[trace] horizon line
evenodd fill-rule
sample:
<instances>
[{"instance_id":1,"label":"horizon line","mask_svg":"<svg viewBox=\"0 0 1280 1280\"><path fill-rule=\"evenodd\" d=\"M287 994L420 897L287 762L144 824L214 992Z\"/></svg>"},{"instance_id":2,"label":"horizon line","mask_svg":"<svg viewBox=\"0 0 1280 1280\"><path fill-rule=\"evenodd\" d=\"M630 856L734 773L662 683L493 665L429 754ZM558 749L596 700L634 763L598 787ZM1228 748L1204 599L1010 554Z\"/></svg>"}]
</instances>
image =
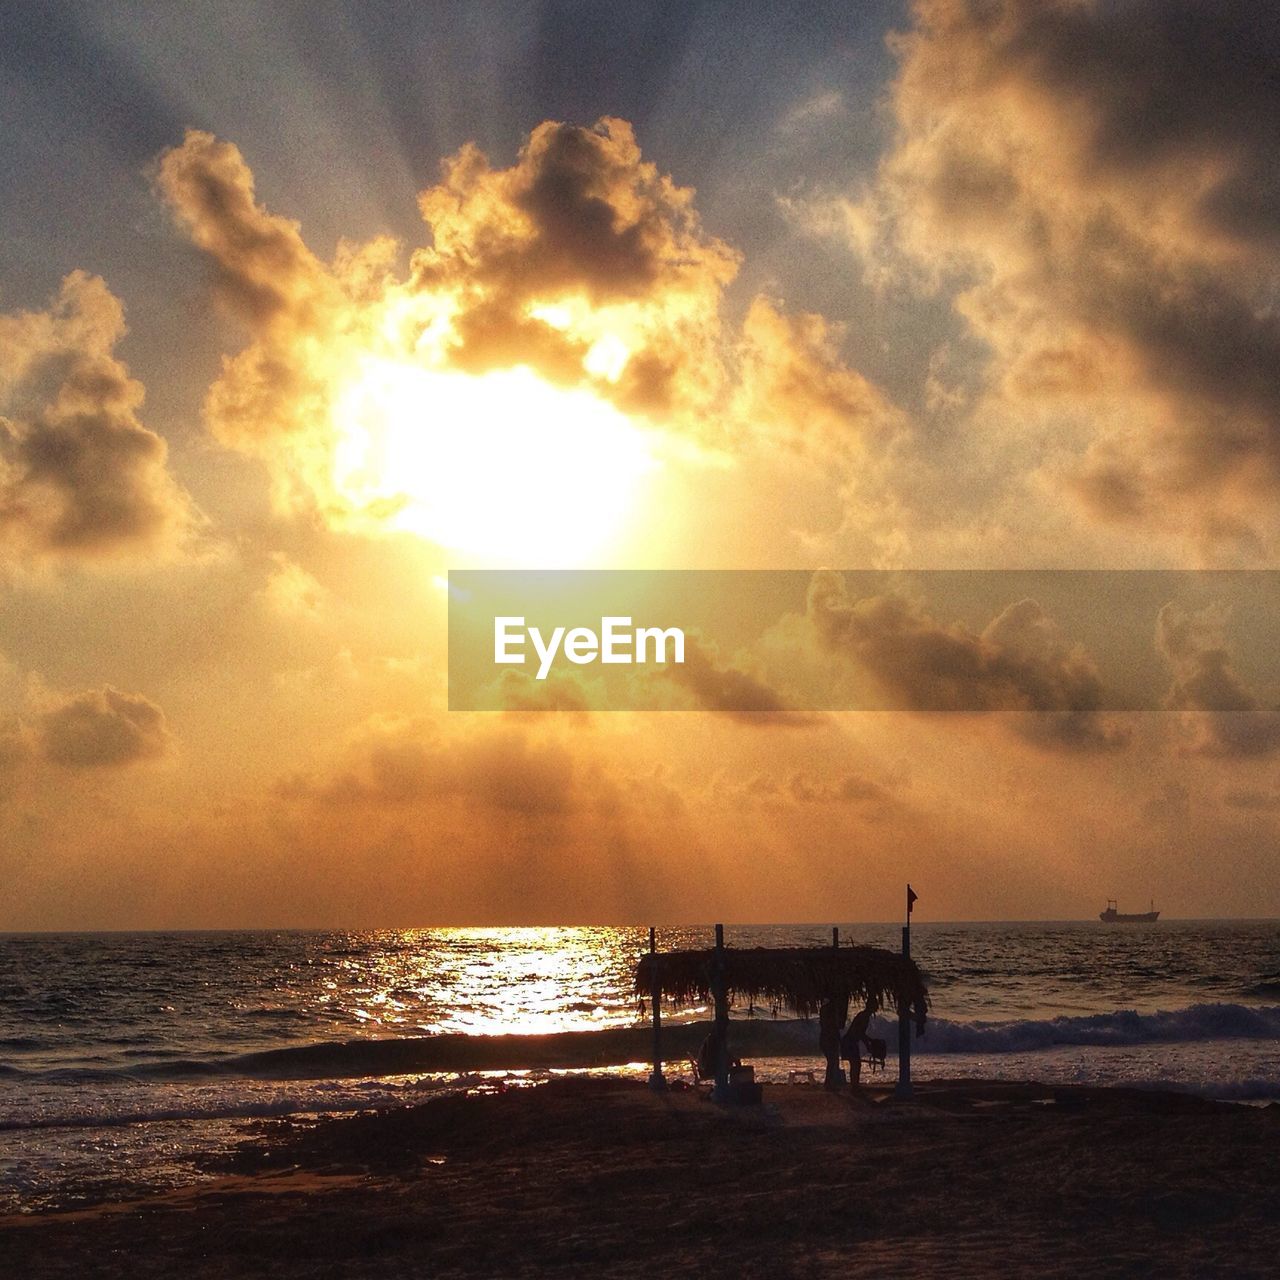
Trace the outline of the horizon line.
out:
<instances>
[{"instance_id":1,"label":"horizon line","mask_svg":"<svg viewBox=\"0 0 1280 1280\"><path fill-rule=\"evenodd\" d=\"M647 924L598 922L452 923L401 925L347 925L329 924L108 927L79 927L32 929L0 929L0 938L69 936L263 933L393 932L406 933L440 930L501 931L540 929L573 929L664 930L714 928L716 922L735 929L772 928L834 928L903 927L906 922L900 918L895 920L837 921L734 921L730 919ZM914 927L940 927L961 925L1076 924L1102 923L1096 914L1084 917L961 918L911 921ZM1280 923L1280 916L1168 916L1160 912L1161 919L1153 923Z\"/></svg>"}]
</instances>

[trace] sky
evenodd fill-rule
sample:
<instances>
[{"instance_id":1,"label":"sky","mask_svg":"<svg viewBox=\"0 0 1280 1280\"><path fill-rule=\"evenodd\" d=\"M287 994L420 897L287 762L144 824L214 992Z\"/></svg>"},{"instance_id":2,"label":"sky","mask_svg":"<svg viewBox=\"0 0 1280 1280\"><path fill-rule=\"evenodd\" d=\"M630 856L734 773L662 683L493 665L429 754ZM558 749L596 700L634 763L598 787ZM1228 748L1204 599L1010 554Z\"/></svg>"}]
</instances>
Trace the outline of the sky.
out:
<instances>
[{"instance_id":1,"label":"sky","mask_svg":"<svg viewBox=\"0 0 1280 1280\"><path fill-rule=\"evenodd\" d=\"M1127 637L1163 690L1157 711L1107 710L1106 597L1073 620L1023 589L967 613L929 590L920 570L1240 570L1280 568L1280 13L1252 3L924 0L917 3L23 4L5 0L0 23L0 930L894 919L910 878L924 919L1076 918L1151 898L1170 916L1280 915L1280 689L1238 592L1187 601L1134 595ZM662 713L597 712L564 685L475 713L447 710L446 574L476 568L791 570L813 574L806 602L733 647L704 643ZM885 695L877 713L796 710L786 684L807 663Z\"/></svg>"}]
</instances>

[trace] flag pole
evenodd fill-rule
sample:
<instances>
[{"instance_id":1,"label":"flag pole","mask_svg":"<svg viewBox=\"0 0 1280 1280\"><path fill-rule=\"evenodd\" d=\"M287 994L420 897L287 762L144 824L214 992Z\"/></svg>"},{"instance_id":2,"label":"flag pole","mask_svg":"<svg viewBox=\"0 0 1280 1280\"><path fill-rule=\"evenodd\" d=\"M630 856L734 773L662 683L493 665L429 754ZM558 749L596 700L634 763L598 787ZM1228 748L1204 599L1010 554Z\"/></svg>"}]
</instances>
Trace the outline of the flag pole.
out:
<instances>
[{"instance_id":1,"label":"flag pole","mask_svg":"<svg viewBox=\"0 0 1280 1280\"><path fill-rule=\"evenodd\" d=\"M899 1067L898 1081L894 1091L895 1098L910 1098L912 1094L910 1063L910 1005L899 996L899 1019L898 1035ZM906 910L905 921L902 931L902 954L905 960L910 958L910 925L912 909L917 897L908 882L906 889Z\"/></svg>"},{"instance_id":2,"label":"flag pole","mask_svg":"<svg viewBox=\"0 0 1280 1280\"><path fill-rule=\"evenodd\" d=\"M649 952L652 958L651 1005L653 1041L652 1058L653 1066L649 1081L649 1088L656 1092L666 1091L667 1085L663 1072L663 1064L661 1038L661 1003L662 993L658 968L655 926L649 926Z\"/></svg>"}]
</instances>

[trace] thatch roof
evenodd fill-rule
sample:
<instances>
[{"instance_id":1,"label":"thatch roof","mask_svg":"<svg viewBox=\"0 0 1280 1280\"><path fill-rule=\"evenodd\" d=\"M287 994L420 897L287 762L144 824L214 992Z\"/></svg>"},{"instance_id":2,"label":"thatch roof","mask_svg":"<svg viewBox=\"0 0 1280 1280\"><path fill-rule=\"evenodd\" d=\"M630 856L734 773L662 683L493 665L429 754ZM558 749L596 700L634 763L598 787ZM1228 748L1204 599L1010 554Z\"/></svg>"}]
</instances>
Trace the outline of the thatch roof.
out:
<instances>
[{"instance_id":1,"label":"thatch roof","mask_svg":"<svg viewBox=\"0 0 1280 1280\"><path fill-rule=\"evenodd\" d=\"M729 999L796 1011L802 1018L814 1015L824 1001L846 999L852 1004L874 1000L887 1009L912 1008L922 1027L929 996L915 961L879 947L855 946L851 947L724 948L724 975ZM714 949L644 954L636 966L635 993L646 998L651 994L655 964L662 995L677 1005L704 1003L710 999Z\"/></svg>"}]
</instances>

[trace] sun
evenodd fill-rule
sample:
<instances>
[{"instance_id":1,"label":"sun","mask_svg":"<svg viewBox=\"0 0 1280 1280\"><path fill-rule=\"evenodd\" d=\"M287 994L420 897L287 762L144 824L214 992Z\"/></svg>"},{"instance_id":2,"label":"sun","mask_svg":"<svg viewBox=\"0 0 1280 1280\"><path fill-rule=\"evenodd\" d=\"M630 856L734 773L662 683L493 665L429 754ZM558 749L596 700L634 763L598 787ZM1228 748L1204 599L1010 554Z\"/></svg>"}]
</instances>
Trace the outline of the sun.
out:
<instances>
[{"instance_id":1,"label":"sun","mask_svg":"<svg viewBox=\"0 0 1280 1280\"><path fill-rule=\"evenodd\" d=\"M378 515L393 528L411 531L477 563L522 568L571 568L600 563L621 541L647 477L658 465L643 429L588 389L555 387L525 366L477 375L373 357L365 359L337 397L332 415L338 439L333 458L333 485L342 502Z\"/></svg>"}]
</instances>

